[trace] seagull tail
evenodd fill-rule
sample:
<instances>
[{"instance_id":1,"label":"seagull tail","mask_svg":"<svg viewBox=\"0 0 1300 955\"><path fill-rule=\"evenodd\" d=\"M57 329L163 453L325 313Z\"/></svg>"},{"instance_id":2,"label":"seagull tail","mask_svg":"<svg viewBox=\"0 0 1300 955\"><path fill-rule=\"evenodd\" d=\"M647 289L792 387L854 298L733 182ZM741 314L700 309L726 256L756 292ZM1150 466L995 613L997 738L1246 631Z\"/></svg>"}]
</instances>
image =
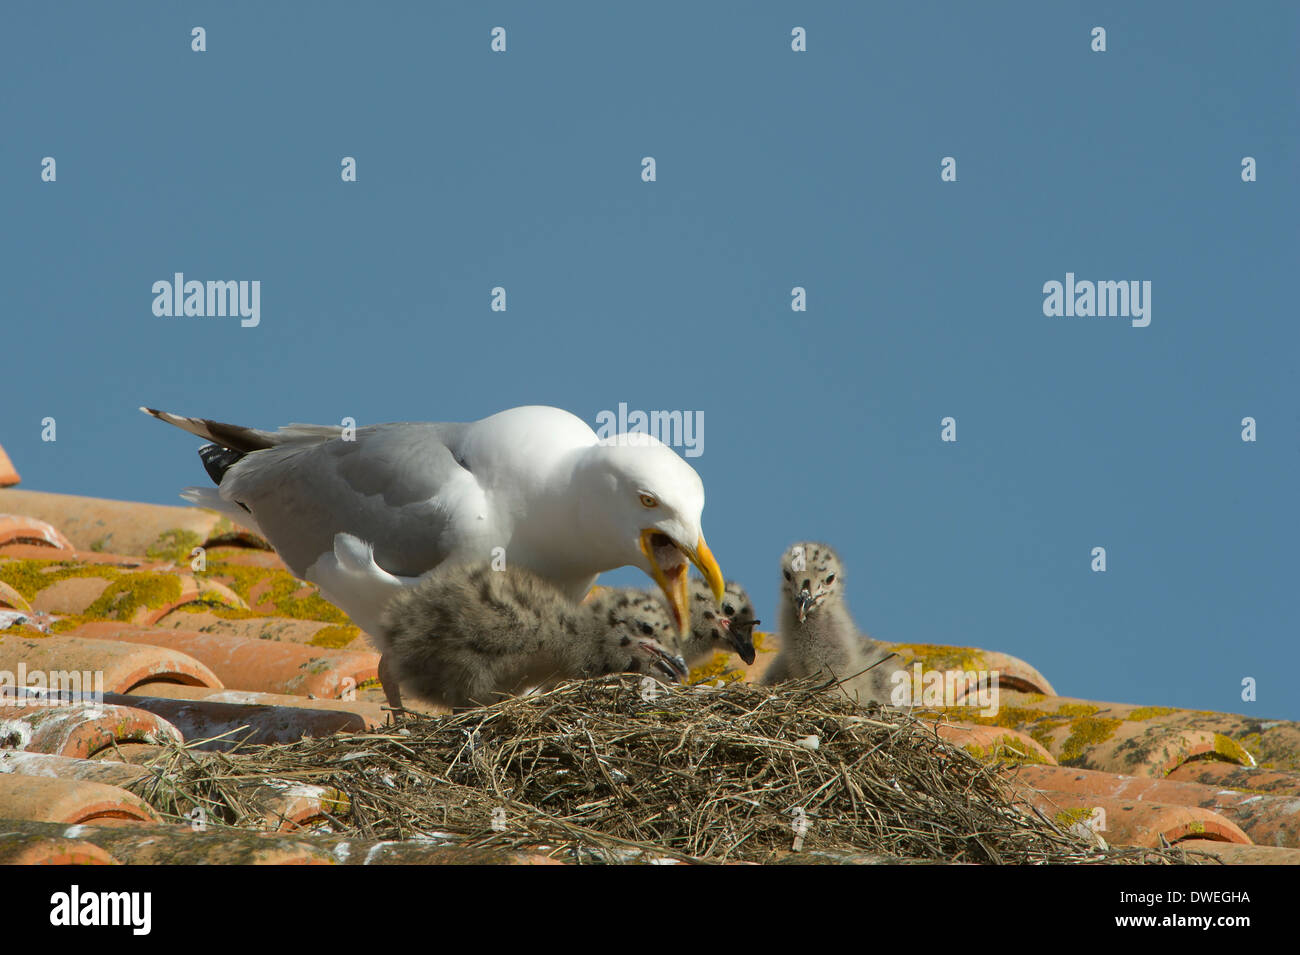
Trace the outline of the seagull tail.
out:
<instances>
[{"instance_id":1,"label":"seagull tail","mask_svg":"<svg viewBox=\"0 0 1300 955\"><path fill-rule=\"evenodd\" d=\"M178 415L156 409L141 407L142 412L230 450L245 453L273 447L286 442L285 436L279 434L216 421L211 419L197 418Z\"/></svg>"}]
</instances>

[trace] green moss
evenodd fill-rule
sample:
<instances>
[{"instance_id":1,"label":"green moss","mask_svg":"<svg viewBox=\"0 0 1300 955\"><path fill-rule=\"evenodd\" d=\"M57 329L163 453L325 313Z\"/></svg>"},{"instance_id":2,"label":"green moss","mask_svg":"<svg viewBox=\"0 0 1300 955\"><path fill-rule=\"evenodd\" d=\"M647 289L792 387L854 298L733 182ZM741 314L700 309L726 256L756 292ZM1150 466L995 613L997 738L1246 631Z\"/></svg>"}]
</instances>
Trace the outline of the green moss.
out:
<instances>
[{"instance_id":1,"label":"green moss","mask_svg":"<svg viewBox=\"0 0 1300 955\"><path fill-rule=\"evenodd\" d=\"M188 613L208 613L224 619L239 619L262 618L267 615L232 606L218 600L204 596L177 608L178 611Z\"/></svg>"},{"instance_id":2,"label":"green moss","mask_svg":"<svg viewBox=\"0 0 1300 955\"><path fill-rule=\"evenodd\" d=\"M1067 830L1081 823L1087 827L1094 817L1094 809L1081 807L1062 810L1055 814L1054 820L1059 828Z\"/></svg>"},{"instance_id":3,"label":"green moss","mask_svg":"<svg viewBox=\"0 0 1300 955\"><path fill-rule=\"evenodd\" d=\"M361 633L360 628L352 625L332 625L324 628L317 632L308 643L313 646L334 649L343 649L350 645Z\"/></svg>"},{"instance_id":4,"label":"green moss","mask_svg":"<svg viewBox=\"0 0 1300 955\"><path fill-rule=\"evenodd\" d=\"M208 575L223 581L252 608L269 604L274 608L271 613L300 619L317 620L340 625L351 625L346 614L320 596L314 585L304 583L285 571L244 566L220 561L211 561L208 565ZM304 596L297 596L305 587L310 591ZM255 599L250 596L255 588L260 591ZM268 581L270 586L258 587ZM266 612L254 615L267 616Z\"/></svg>"},{"instance_id":5,"label":"green moss","mask_svg":"<svg viewBox=\"0 0 1300 955\"><path fill-rule=\"evenodd\" d=\"M42 590L62 580L83 577L98 577L112 580L123 575L121 570L107 565L87 564L56 560L0 560L0 579L14 588L26 599L31 600Z\"/></svg>"},{"instance_id":6,"label":"green moss","mask_svg":"<svg viewBox=\"0 0 1300 955\"><path fill-rule=\"evenodd\" d=\"M203 539L197 532L179 528L164 531L146 550L147 557L156 560L165 560L177 563L188 562L194 548L202 545Z\"/></svg>"},{"instance_id":7,"label":"green moss","mask_svg":"<svg viewBox=\"0 0 1300 955\"><path fill-rule=\"evenodd\" d=\"M1083 704L1067 703L1059 706L1053 715L1060 716L1070 719L1091 716L1099 712L1100 707L1090 704Z\"/></svg>"},{"instance_id":8,"label":"green moss","mask_svg":"<svg viewBox=\"0 0 1300 955\"><path fill-rule=\"evenodd\" d=\"M910 653L928 669L937 670L947 670L976 671L989 669L981 653L968 648L928 644L897 644L894 648L905 656Z\"/></svg>"},{"instance_id":9,"label":"green moss","mask_svg":"<svg viewBox=\"0 0 1300 955\"><path fill-rule=\"evenodd\" d=\"M1110 738L1121 724L1122 720L1098 718L1088 716L1076 719L1070 724L1071 732L1062 745L1058 757L1059 762L1066 765L1081 758L1089 748Z\"/></svg>"},{"instance_id":10,"label":"green moss","mask_svg":"<svg viewBox=\"0 0 1300 955\"><path fill-rule=\"evenodd\" d=\"M1029 747L1019 738L1008 735L999 738L987 747L972 743L966 744L963 748L972 755L983 762L1001 762L1045 764L1049 762L1041 754Z\"/></svg>"},{"instance_id":11,"label":"green moss","mask_svg":"<svg viewBox=\"0 0 1300 955\"><path fill-rule=\"evenodd\" d=\"M97 553L105 551L107 549L106 538L98 538L91 542L89 546L90 550Z\"/></svg>"},{"instance_id":12,"label":"green moss","mask_svg":"<svg viewBox=\"0 0 1300 955\"><path fill-rule=\"evenodd\" d=\"M1216 756L1231 762L1246 766L1252 766L1254 761L1247 750L1238 742L1220 733L1214 733L1214 752Z\"/></svg>"},{"instance_id":13,"label":"green moss","mask_svg":"<svg viewBox=\"0 0 1300 955\"><path fill-rule=\"evenodd\" d=\"M131 619L139 608L157 608L179 600L182 593L181 579L171 574L141 572L119 576L86 611L86 616L125 621Z\"/></svg>"},{"instance_id":14,"label":"green moss","mask_svg":"<svg viewBox=\"0 0 1300 955\"><path fill-rule=\"evenodd\" d=\"M1128 721L1141 721L1156 718L1178 712L1178 708L1163 706L1146 706L1137 708L1128 714L1125 718Z\"/></svg>"}]
</instances>

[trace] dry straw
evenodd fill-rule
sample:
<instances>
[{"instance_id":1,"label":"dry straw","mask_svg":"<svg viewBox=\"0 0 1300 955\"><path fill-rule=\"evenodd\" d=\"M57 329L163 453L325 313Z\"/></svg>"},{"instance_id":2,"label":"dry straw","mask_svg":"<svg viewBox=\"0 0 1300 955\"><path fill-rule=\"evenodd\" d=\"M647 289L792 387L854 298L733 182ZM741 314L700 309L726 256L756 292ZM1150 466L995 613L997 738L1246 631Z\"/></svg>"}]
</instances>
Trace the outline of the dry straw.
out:
<instances>
[{"instance_id":1,"label":"dry straw","mask_svg":"<svg viewBox=\"0 0 1300 955\"><path fill-rule=\"evenodd\" d=\"M344 734L223 754L176 747L152 765L160 772L142 794L172 816L199 804L213 823L256 828L265 824L266 809L253 794L269 779L334 787L344 795L329 831L362 838L417 839L440 833L463 845L537 849L575 861L624 861L655 857L707 862L845 857L977 863L1175 863L1193 861L1181 849L1104 848L1079 833L1063 829L1019 798L1006 768L985 763L937 736L932 724L890 709L861 709L830 684L806 681L772 689L736 682L720 688L665 687L626 675L564 684L552 691L450 716L404 718L380 732Z\"/></svg>"}]
</instances>

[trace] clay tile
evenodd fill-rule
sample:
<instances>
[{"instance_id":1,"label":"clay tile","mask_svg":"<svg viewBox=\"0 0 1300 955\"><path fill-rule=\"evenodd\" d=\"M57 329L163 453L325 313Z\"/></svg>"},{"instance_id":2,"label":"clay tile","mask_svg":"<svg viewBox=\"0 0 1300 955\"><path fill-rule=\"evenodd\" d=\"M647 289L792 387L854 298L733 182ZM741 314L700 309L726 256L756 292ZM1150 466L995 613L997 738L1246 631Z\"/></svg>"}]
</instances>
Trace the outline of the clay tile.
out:
<instances>
[{"instance_id":1,"label":"clay tile","mask_svg":"<svg viewBox=\"0 0 1300 955\"><path fill-rule=\"evenodd\" d=\"M293 643L330 649L342 649L374 651L374 647L366 635L356 626L287 617L258 617L228 618L199 604L193 604L180 607L155 621L154 627L204 632L237 637Z\"/></svg>"},{"instance_id":2,"label":"clay tile","mask_svg":"<svg viewBox=\"0 0 1300 955\"><path fill-rule=\"evenodd\" d=\"M0 488L16 485L20 482L20 477L2 446L0 446Z\"/></svg>"},{"instance_id":3,"label":"clay tile","mask_svg":"<svg viewBox=\"0 0 1300 955\"><path fill-rule=\"evenodd\" d=\"M364 732L366 721L355 713L296 707L259 706L212 702L204 700L185 700L105 694L106 702L129 706L155 714L177 728L187 742L204 741L194 748L209 750L227 750L239 745L294 742L305 737L321 737L340 732Z\"/></svg>"},{"instance_id":4,"label":"clay tile","mask_svg":"<svg viewBox=\"0 0 1300 955\"><path fill-rule=\"evenodd\" d=\"M58 689L83 692L125 692L142 683L165 681L221 687L220 679L203 663L175 649L120 641L92 639L71 635L0 634L0 673L7 675L0 679L0 695L6 683Z\"/></svg>"},{"instance_id":5,"label":"clay tile","mask_svg":"<svg viewBox=\"0 0 1300 955\"><path fill-rule=\"evenodd\" d=\"M1080 793L1030 790L1029 799L1063 830L1082 824L1095 831L1110 844L1158 848L1162 837L1172 844L1187 839L1201 839L1248 844L1252 841L1238 826L1217 813L1196 807L1115 798Z\"/></svg>"},{"instance_id":6,"label":"clay tile","mask_svg":"<svg viewBox=\"0 0 1300 955\"><path fill-rule=\"evenodd\" d=\"M1231 865L1300 865L1300 849L1255 845L1245 845L1212 841L1188 840L1182 844L1184 848L1190 851L1210 853L1224 863Z\"/></svg>"},{"instance_id":7,"label":"clay tile","mask_svg":"<svg viewBox=\"0 0 1300 955\"><path fill-rule=\"evenodd\" d=\"M1000 694L998 714L985 718L975 706L951 707L944 711L949 718L1021 729L1043 744L1061 764L1135 775L1163 776L1185 761L1198 758L1216 758L1251 766L1253 758L1242 744L1213 728L1214 723L1201 720L1205 715L1168 707L1145 707L1005 691Z\"/></svg>"},{"instance_id":8,"label":"clay tile","mask_svg":"<svg viewBox=\"0 0 1300 955\"><path fill-rule=\"evenodd\" d=\"M166 647L205 663L229 688L339 699L365 682L377 679L379 654L363 651L323 649L276 641L231 637L223 634L161 629L141 629L102 623L88 623L72 632L86 636Z\"/></svg>"},{"instance_id":9,"label":"clay tile","mask_svg":"<svg viewBox=\"0 0 1300 955\"><path fill-rule=\"evenodd\" d=\"M10 609L27 612L33 610L30 604L16 589L0 579L0 609Z\"/></svg>"},{"instance_id":10,"label":"clay tile","mask_svg":"<svg viewBox=\"0 0 1300 955\"><path fill-rule=\"evenodd\" d=\"M1250 792L1292 796L1300 796L1300 773L1266 768L1248 767L1216 760L1194 760L1182 764L1169 774L1170 779Z\"/></svg>"},{"instance_id":11,"label":"clay tile","mask_svg":"<svg viewBox=\"0 0 1300 955\"><path fill-rule=\"evenodd\" d=\"M30 821L6 821L4 830L23 836L52 838L69 837L95 845L121 864L207 864L238 865L297 864L338 864L329 846L302 836L210 827L199 830L188 825L141 825L126 827L104 827L97 825L69 826Z\"/></svg>"},{"instance_id":12,"label":"clay tile","mask_svg":"<svg viewBox=\"0 0 1300 955\"><path fill-rule=\"evenodd\" d=\"M129 696L142 696L178 700L201 700L218 703L327 710L355 714L363 720L366 729L378 728L388 721L387 711L381 703L358 700L319 699L295 695L181 685L172 683L146 683L131 689Z\"/></svg>"},{"instance_id":13,"label":"clay tile","mask_svg":"<svg viewBox=\"0 0 1300 955\"><path fill-rule=\"evenodd\" d=\"M177 560L187 558L193 548L209 541L242 536L239 530L226 518L213 511L199 508L145 504L59 494L8 489L0 491L0 512L23 515L50 522L60 528L77 549L149 556Z\"/></svg>"},{"instance_id":14,"label":"clay tile","mask_svg":"<svg viewBox=\"0 0 1300 955\"><path fill-rule=\"evenodd\" d=\"M1017 770L1017 782L1049 794L1070 793L1080 797L1100 796L1110 798L1198 807L1218 813L1238 826L1256 843L1300 847L1300 802L1283 797L1254 794L1178 780L1129 776L1063 767L1024 765Z\"/></svg>"},{"instance_id":15,"label":"clay tile","mask_svg":"<svg viewBox=\"0 0 1300 955\"><path fill-rule=\"evenodd\" d=\"M1019 691L1031 693L1054 695L1055 691L1043 675L1027 662L1005 653L964 647L926 644L883 643L884 647L897 652L899 656L891 659L888 665L909 668L920 662L923 671L983 671L987 673L999 672L999 688L1003 691Z\"/></svg>"},{"instance_id":16,"label":"clay tile","mask_svg":"<svg viewBox=\"0 0 1300 955\"><path fill-rule=\"evenodd\" d=\"M981 760L992 761L1042 763L1055 766L1057 761L1041 744L1027 735L1018 731L995 727L940 722L934 727L940 737L967 750Z\"/></svg>"},{"instance_id":17,"label":"clay tile","mask_svg":"<svg viewBox=\"0 0 1300 955\"><path fill-rule=\"evenodd\" d=\"M153 774L141 767L108 760L92 760L44 753L9 750L0 750L0 774L10 773L19 775L40 776L96 782L128 789L145 779L151 778Z\"/></svg>"},{"instance_id":18,"label":"clay tile","mask_svg":"<svg viewBox=\"0 0 1300 955\"><path fill-rule=\"evenodd\" d=\"M0 514L0 547L11 544L24 544L33 545L46 549L74 550L73 544L52 525L45 521L21 515L7 514Z\"/></svg>"},{"instance_id":19,"label":"clay tile","mask_svg":"<svg viewBox=\"0 0 1300 955\"><path fill-rule=\"evenodd\" d=\"M0 865L112 865L118 863L105 850L82 840L32 835L20 832L0 832Z\"/></svg>"},{"instance_id":20,"label":"clay tile","mask_svg":"<svg viewBox=\"0 0 1300 955\"><path fill-rule=\"evenodd\" d=\"M86 758L116 743L141 743L182 742L183 738L177 729L156 715L133 707L90 704L51 706L27 703L13 706L0 706L0 746L13 749Z\"/></svg>"},{"instance_id":21,"label":"clay tile","mask_svg":"<svg viewBox=\"0 0 1300 955\"><path fill-rule=\"evenodd\" d=\"M0 774L0 818L74 824L119 825L127 823L158 822L160 817L142 799L123 789L105 784L72 779L11 774Z\"/></svg>"}]
</instances>

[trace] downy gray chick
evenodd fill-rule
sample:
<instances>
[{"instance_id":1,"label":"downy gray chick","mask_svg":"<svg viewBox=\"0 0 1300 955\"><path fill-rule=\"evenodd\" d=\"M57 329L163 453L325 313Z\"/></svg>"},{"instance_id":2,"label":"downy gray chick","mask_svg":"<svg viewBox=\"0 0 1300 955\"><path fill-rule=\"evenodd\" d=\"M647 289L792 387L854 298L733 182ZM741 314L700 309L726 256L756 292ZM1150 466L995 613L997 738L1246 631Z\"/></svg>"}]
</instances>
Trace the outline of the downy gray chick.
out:
<instances>
[{"instance_id":1,"label":"downy gray chick","mask_svg":"<svg viewBox=\"0 0 1300 955\"><path fill-rule=\"evenodd\" d=\"M755 616L752 603L744 588L734 581L726 581L723 602L718 605L708 584L702 578L692 578L689 587L691 622L691 632L682 643L683 655L688 665L694 666L708 658L718 649L736 652L746 664L753 664L756 655L752 635L754 628L761 622Z\"/></svg>"},{"instance_id":2,"label":"downy gray chick","mask_svg":"<svg viewBox=\"0 0 1300 955\"><path fill-rule=\"evenodd\" d=\"M643 673L670 681L682 681L689 672L673 648L674 627L668 611L657 601L630 601L598 617L589 606L572 604L555 586L521 567L497 571L484 564L442 566L416 585L398 594L385 609L382 622L394 674L402 687L427 700L456 709L497 702L503 696L516 695L532 688L548 689L560 681L619 672Z\"/></svg>"},{"instance_id":3,"label":"downy gray chick","mask_svg":"<svg viewBox=\"0 0 1300 955\"><path fill-rule=\"evenodd\" d=\"M747 664L754 662L755 654L751 631L761 622L755 618L752 604L743 588L733 581L727 581L722 606L715 602L710 586L703 579L692 577L689 582L688 591L691 631L684 637L679 637L676 644L688 666L694 666L711 656L715 650L735 651ZM586 605L601 614L627 600L648 601L663 604L658 595L634 588L612 588L598 591L589 598ZM663 642L669 646L669 639L665 637Z\"/></svg>"},{"instance_id":4,"label":"downy gray chick","mask_svg":"<svg viewBox=\"0 0 1300 955\"><path fill-rule=\"evenodd\" d=\"M821 676L843 680L843 689L860 701L890 702L894 668L885 662L892 652L859 632L844 600L843 566L838 556L827 544L803 542L794 545L782 556L782 580L779 601L781 651L761 680L767 685L804 677Z\"/></svg>"}]
</instances>

